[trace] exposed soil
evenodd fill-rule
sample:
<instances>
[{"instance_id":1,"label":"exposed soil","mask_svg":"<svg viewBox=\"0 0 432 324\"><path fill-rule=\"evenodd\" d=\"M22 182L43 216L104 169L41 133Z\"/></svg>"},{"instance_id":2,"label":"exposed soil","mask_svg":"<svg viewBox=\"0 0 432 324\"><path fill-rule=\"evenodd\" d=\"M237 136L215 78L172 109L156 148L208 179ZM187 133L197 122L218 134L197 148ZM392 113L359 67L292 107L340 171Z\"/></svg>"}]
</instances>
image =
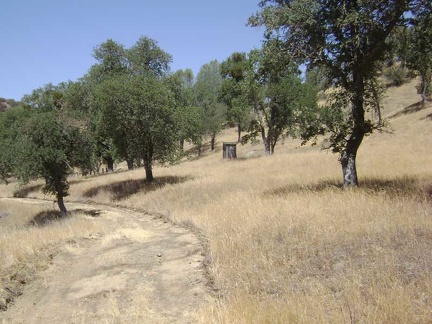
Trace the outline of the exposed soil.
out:
<instances>
[{"instance_id":1,"label":"exposed soil","mask_svg":"<svg viewBox=\"0 0 432 324\"><path fill-rule=\"evenodd\" d=\"M25 285L21 296L17 297L9 308L0 314L1 323L176 323L193 323L198 321L198 311L209 298L203 266L204 258L204 251L197 237L185 228L177 227L163 220L134 211L92 204L67 203L69 210L85 211L89 218L97 215L98 221L109 222L109 234L92 236L70 242L53 257L51 266L37 276L35 280ZM28 204L41 204L46 202L30 199L18 199L13 200Z\"/></svg>"}]
</instances>

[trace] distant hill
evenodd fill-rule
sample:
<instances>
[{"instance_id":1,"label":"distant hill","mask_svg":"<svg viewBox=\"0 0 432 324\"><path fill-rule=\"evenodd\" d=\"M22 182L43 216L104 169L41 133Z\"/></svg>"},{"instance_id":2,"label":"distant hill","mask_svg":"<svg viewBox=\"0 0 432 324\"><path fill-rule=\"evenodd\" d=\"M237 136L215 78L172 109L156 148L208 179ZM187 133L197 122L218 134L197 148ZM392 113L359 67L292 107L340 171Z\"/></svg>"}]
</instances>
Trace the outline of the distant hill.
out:
<instances>
[{"instance_id":1,"label":"distant hill","mask_svg":"<svg viewBox=\"0 0 432 324\"><path fill-rule=\"evenodd\" d=\"M0 97L0 112L3 112L18 105L20 103L12 99L7 99Z\"/></svg>"}]
</instances>

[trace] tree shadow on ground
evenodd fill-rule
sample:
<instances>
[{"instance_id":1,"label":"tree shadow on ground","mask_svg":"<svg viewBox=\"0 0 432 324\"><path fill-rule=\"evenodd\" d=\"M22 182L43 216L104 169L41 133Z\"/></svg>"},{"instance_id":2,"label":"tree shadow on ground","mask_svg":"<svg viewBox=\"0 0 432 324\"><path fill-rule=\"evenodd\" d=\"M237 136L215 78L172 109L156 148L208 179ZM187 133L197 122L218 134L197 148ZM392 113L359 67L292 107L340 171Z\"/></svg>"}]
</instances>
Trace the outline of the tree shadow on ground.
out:
<instances>
[{"instance_id":1,"label":"tree shadow on ground","mask_svg":"<svg viewBox=\"0 0 432 324\"><path fill-rule=\"evenodd\" d=\"M16 198L27 198L29 194L39 191L43 188L44 184L36 184L34 185L21 185L18 189L13 192L13 197ZM85 180L76 179L78 180L68 180L69 184L73 184L81 182Z\"/></svg>"},{"instance_id":2,"label":"tree shadow on ground","mask_svg":"<svg viewBox=\"0 0 432 324\"><path fill-rule=\"evenodd\" d=\"M199 156L198 153L198 147L194 146L183 152L184 156L189 160L193 161L205 157L210 150L210 143L203 143L201 147L201 152ZM217 146L216 145L213 151L211 151L212 152L219 152L221 149Z\"/></svg>"},{"instance_id":3,"label":"tree shadow on ground","mask_svg":"<svg viewBox=\"0 0 432 324\"><path fill-rule=\"evenodd\" d=\"M69 211L66 216L62 215L60 211L51 209L52 210L45 210L40 212L33 217L28 223L28 225L33 226L45 226L64 219L72 217L77 214L84 214L93 217L99 217L102 212L101 210L89 210L77 209Z\"/></svg>"},{"instance_id":4,"label":"tree shadow on ground","mask_svg":"<svg viewBox=\"0 0 432 324\"><path fill-rule=\"evenodd\" d=\"M113 200L119 200L127 198L130 196L139 192L150 192L161 188L167 185L179 184L191 179L190 177L170 176L155 178L153 182L148 183L145 178L142 179L126 180L92 188L83 193L84 197L88 198L92 198L102 192L107 192L111 194Z\"/></svg>"},{"instance_id":5,"label":"tree shadow on ground","mask_svg":"<svg viewBox=\"0 0 432 324\"><path fill-rule=\"evenodd\" d=\"M413 197L423 201L432 201L432 178L423 179L407 176L400 176L402 177L391 179L365 178L359 181L359 187L352 189L363 191L369 194L380 194L385 195L391 198L406 197ZM343 188L342 181L338 181L333 179L331 180L322 180L315 183L303 185L301 184L295 184L264 191L264 196L285 196L293 193L310 192L319 192L327 190L339 190Z\"/></svg>"},{"instance_id":6,"label":"tree shadow on ground","mask_svg":"<svg viewBox=\"0 0 432 324\"><path fill-rule=\"evenodd\" d=\"M38 185L24 186L23 186L13 192L13 197L18 198L26 198L31 193L36 192L41 190L43 186L42 184L36 184Z\"/></svg>"},{"instance_id":7,"label":"tree shadow on ground","mask_svg":"<svg viewBox=\"0 0 432 324\"><path fill-rule=\"evenodd\" d=\"M293 193L306 192L318 192L331 189L341 189L343 184L335 180L322 180L317 183L307 184L294 184L267 190L264 193L265 196L285 196Z\"/></svg>"},{"instance_id":8,"label":"tree shadow on ground","mask_svg":"<svg viewBox=\"0 0 432 324\"><path fill-rule=\"evenodd\" d=\"M419 111L425 108L426 107L421 101L418 102L413 104L409 106L404 108L403 110L398 112L394 114L389 117L390 119L393 118L399 117L405 115L414 113Z\"/></svg>"},{"instance_id":9,"label":"tree shadow on ground","mask_svg":"<svg viewBox=\"0 0 432 324\"><path fill-rule=\"evenodd\" d=\"M430 114L429 114L425 117L422 119L431 120L432 120L432 113Z\"/></svg>"}]
</instances>

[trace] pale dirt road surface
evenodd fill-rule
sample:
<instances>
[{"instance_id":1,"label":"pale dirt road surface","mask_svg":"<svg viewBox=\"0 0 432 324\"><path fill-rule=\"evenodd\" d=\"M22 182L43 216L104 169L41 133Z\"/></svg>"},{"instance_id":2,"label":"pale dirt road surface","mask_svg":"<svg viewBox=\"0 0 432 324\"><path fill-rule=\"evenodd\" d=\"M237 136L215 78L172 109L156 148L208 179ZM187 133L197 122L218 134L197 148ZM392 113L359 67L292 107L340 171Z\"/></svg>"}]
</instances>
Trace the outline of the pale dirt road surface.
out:
<instances>
[{"instance_id":1,"label":"pale dirt road surface","mask_svg":"<svg viewBox=\"0 0 432 324\"><path fill-rule=\"evenodd\" d=\"M70 242L52 259L52 265L35 280L26 286L22 296L18 297L7 311L0 313L1 323L138 323L199 323L199 311L210 298L203 269L204 251L197 237L188 230L134 211L93 204L67 203L69 211L78 210L92 211L98 215L98 221L109 222L111 230L105 235L95 235ZM41 204L46 202L30 199L21 199L20 203L33 204Z\"/></svg>"}]
</instances>

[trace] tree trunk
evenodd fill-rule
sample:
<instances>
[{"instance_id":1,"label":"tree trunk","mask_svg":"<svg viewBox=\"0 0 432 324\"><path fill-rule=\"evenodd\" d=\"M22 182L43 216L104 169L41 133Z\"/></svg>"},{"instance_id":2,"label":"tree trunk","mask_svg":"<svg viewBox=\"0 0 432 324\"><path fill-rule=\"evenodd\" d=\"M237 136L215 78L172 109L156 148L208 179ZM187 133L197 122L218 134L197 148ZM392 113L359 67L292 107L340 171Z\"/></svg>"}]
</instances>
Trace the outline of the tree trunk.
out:
<instances>
[{"instance_id":1,"label":"tree trunk","mask_svg":"<svg viewBox=\"0 0 432 324\"><path fill-rule=\"evenodd\" d=\"M274 153L274 149L277 142L278 141L272 141L270 145L270 154L273 155Z\"/></svg>"},{"instance_id":2,"label":"tree trunk","mask_svg":"<svg viewBox=\"0 0 432 324\"><path fill-rule=\"evenodd\" d=\"M427 76L424 74L422 74L421 77L421 94L422 102L422 106L423 108L427 100L427 96L428 84Z\"/></svg>"},{"instance_id":3,"label":"tree trunk","mask_svg":"<svg viewBox=\"0 0 432 324\"><path fill-rule=\"evenodd\" d=\"M105 156L105 160L107 164L107 170L111 172L115 171L114 170L114 161L112 157L111 156L107 156L106 158Z\"/></svg>"},{"instance_id":4,"label":"tree trunk","mask_svg":"<svg viewBox=\"0 0 432 324\"><path fill-rule=\"evenodd\" d=\"M134 166L133 159L127 159L127 162L128 170L133 170L134 168Z\"/></svg>"},{"instance_id":5,"label":"tree trunk","mask_svg":"<svg viewBox=\"0 0 432 324\"><path fill-rule=\"evenodd\" d=\"M61 194L57 194L57 203L61 213L63 217L67 216L67 210L64 203L64 199L62 195Z\"/></svg>"},{"instance_id":6,"label":"tree trunk","mask_svg":"<svg viewBox=\"0 0 432 324\"><path fill-rule=\"evenodd\" d=\"M213 133L211 137L210 147L210 151L213 151L215 147L215 141L216 133Z\"/></svg>"},{"instance_id":7,"label":"tree trunk","mask_svg":"<svg viewBox=\"0 0 432 324\"><path fill-rule=\"evenodd\" d=\"M241 127L241 123L239 123L241 122L237 123L237 132L238 138L237 142L240 143L241 141L241 134L242 130Z\"/></svg>"},{"instance_id":8,"label":"tree trunk","mask_svg":"<svg viewBox=\"0 0 432 324\"><path fill-rule=\"evenodd\" d=\"M148 182L152 182L154 178L153 177L153 172L152 163L151 159L145 158L144 159L144 169L146 173L146 181Z\"/></svg>"},{"instance_id":9,"label":"tree trunk","mask_svg":"<svg viewBox=\"0 0 432 324\"><path fill-rule=\"evenodd\" d=\"M265 154L266 156L270 156L272 154L271 149L270 141L268 137L269 136L265 137L263 135L263 140L265 148Z\"/></svg>"},{"instance_id":10,"label":"tree trunk","mask_svg":"<svg viewBox=\"0 0 432 324\"><path fill-rule=\"evenodd\" d=\"M181 138L180 141L180 147L181 151L184 151L184 138Z\"/></svg>"},{"instance_id":11,"label":"tree trunk","mask_svg":"<svg viewBox=\"0 0 432 324\"><path fill-rule=\"evenodd\" d=\"M255 106L254 109L255 113L257 117L258 125L259 123L259 128L264 146L265 146L265 155L268 156L269 156L271 152L269 138L268 133L266 137L266 131L264 125L264 123L261 111L260 111L259 107Z\"/></svg>"},{"instance_id":12,"label":"tree trunk","mask_svg":"<svg viewBox=\"0 0 432 324\"><path fill-rule=\"evenodd\" d=\"M342 167L344 188L346 188L358 186L358 179L356 167L356 158L358 149L360 146L364 137L365 132L363 99L364 91L364 81L362 76L355 73L353 74L354 94L352 101L352 113L354 125L350 136L346 143L344 151L342 153L340 160Z\"/></svg>"},{"instance_id":13,"label":"tree trunk","mask_svg":"<svg viewBox=\"0 0 432 324\"><path fill-rule=\"evenodd\" d=\"M145 169L146 177L146 181L148 182L152 182L154 179L152 169L152 154L146 152L143 157L144 169Z\"/></svg>"},{"instance_id":14,"label":"tree trunk","mask_svg":"<svg viewBox=\"0 0 432 324\"><path fill-rule=\"evenodd\" d=\"M202 150L202 145L201 144L197 146L197 155L200 156L201 156Z\"/></svg>"},{"instance_id":15,"label":"tree trunk","mask_svg":"<svg viewBox=\"0 0 432 324\"><path fill-rule=\"evenodd\" d=\"M361 143L361 141L350 138L341 157L341 162L343 175L344 187L345 188L353 187L358 186L358 180L356 168L356 157L358 148Z\"/></svg>"}]
</instances>

